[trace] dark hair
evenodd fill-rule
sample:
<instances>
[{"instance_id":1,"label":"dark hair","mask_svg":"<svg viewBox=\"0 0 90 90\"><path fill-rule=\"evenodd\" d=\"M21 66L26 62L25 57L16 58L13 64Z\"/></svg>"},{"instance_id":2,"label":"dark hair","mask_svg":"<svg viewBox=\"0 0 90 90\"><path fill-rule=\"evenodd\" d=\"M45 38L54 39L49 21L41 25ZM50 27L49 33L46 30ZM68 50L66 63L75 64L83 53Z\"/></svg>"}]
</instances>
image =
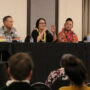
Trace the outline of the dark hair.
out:
<instances>
[{"instance_id":1,"label":"dark hair","mask_svg":"<svg viewBox=\"0 0 90 90\"><path fill-rule=\"evenodd\" d=\"M65 74L68 75L69 79L71 80L72 84L79 86L81 86L83 82L87 81L87 76L88 76L86 68L81 60L75 56L70 54L67 54L63 55L61 60L61 64L65 69Z\"/></svg>"},{"instance_id":2,"label":"dark hair","mask_svg":"<svg viewBox=\"0 0 90 90\"><path fill-rule=\"evenodd\" d=\"M64 54L61 58L60 62L60 66L63 67L67 67L68 63L72 60L74 60L72 59L77 57L71 54Z\"/></svg>"},{"instance_id":3,"label":"dark hair","mask_svg":"<svg viewBox=\"0 0 90 90\"><path fill-rule=\"evenodd\" d=\"M3 18L3 22L5 22L8 18L12 18L12 16L6 16Z\"/></svg>"},{"instance_id":4,"label":"dark hair","mask_svg":"<svg viewBox=\"0 0 90 90\"><path fill-rule=\"evenodd\" d=\"M36 28L38 28L40 20L44 20L46 24L46 20L43 18L39 18L36 22Z\"/></svg>"},{"instance_id":5,"label":"dark hair","mask_svg":"<svg viewBox=\"0 0 90 90\"><path fill-rule=\"evenodd\" d=\"M69 21L71 21L73 24L73 22L72 18L68 18L67 17L66 22Z\"/></svg>"},{"instance_id":6,"label":"dark hair","mask_svg":"<svg viewBox=\"0 0 90 90\"><path fill-rule=\"evenodd\" d=\"M32 59L29 55L30 54L24 53L16 53L15 55L11 56L9 60L8 59L8 64L10 69L10 73L13 78L17 80L25 80L28 76L30 72L33 68L33 64Z\"/></svg>"}]
</instances>

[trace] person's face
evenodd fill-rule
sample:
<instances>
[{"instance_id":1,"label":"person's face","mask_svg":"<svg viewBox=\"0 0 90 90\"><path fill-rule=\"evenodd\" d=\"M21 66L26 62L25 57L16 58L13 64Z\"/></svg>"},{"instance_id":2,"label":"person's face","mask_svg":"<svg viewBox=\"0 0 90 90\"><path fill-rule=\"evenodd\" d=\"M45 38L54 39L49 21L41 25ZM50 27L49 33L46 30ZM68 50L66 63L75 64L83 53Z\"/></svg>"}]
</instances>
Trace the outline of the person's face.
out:
<instances>
[{"instance_id":1,"label":"person's face","mask_svg":"<svg viewBox=\"0 0 90 90\"><path fill-rule=\"evenodd\" d=\"M13 26L13 19L11 18L7 18L7 19L4 23L4 25L8 28L12 28Z\"/></svg>"},{"instance_id":2,"label":"person's face","mask_svg":"<svg viewBox=\"0 0 90 90\"><path fill-rule=\"evenodd\" d=\"M73 22L71 21L67 21L64 26L65 29L67 30L71 30L73 27Z\"/></svg>"},{"instance_id":3,"label":"person's face","mask_svg":"<svg viewBox=\"0 0 90 90\"><path fill-rule=\"evenodd\" d=\"M40 20L39 23L38 29L39 28L41 30L43 30L46 26L46 22L44 20Z\"/></svg>"}]
</instances>

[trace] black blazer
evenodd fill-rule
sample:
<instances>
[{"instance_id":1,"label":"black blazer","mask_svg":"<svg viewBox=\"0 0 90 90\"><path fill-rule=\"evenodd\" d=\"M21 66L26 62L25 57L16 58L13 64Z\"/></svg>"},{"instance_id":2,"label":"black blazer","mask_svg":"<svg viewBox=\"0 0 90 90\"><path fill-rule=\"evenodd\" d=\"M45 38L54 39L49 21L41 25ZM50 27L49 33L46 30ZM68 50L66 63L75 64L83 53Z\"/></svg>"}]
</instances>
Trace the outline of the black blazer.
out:
<instances>
[{"instance_id":1,"label":"black blazer","mask_svg":"<svg viewBox=\"0 0 90 90\"><path fill-rule=\"evenodd\" d=\"M27 83L21 82L15 82L13 83L9 86L7 88L7 86L0 89L1 90L36 90Z\"/></svg>"}]
</instances>

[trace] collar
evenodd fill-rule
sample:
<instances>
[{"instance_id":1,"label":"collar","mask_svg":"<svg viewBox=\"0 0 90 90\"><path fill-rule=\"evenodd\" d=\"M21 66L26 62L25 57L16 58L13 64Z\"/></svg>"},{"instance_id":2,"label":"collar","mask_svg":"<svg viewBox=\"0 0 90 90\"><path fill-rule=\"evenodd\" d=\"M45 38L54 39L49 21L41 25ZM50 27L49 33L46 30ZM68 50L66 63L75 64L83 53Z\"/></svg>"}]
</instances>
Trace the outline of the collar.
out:
<instances>
[{"instance_id":1,"label":"collar","mask_svg":"<svg viewBox=\"0 0 90 90\"><path fill-rule=\"evenodd\" d=\"M4 26L2 26L2 27L5 33L6 31L8 34L7 28ZM10 30L10 32L13 32L13 26Z\"/></svg>"},{"instance_id":2,"label":"collar","mask_svg":"<svg viewBox=\"0 0 90 90\"><path fill-rule=\"evenodd\" d=\"M23 81L15 80L9 80L6 82L6 86L10 86L12 83L17 82L24 82L29 84L31 82L28 80L21 80Z\"/></svg>"}]
</instances>

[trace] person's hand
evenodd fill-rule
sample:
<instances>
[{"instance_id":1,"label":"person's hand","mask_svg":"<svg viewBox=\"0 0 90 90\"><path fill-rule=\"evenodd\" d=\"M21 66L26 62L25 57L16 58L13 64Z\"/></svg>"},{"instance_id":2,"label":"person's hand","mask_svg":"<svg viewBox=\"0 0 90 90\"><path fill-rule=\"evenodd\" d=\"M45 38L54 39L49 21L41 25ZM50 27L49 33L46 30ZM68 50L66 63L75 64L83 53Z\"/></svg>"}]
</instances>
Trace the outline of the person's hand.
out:
<instances>
[{"instance_id":1,"label":"person's hand","mask_svg":"<svg viewBox=\"0 0 90 90\"><path fill-rule=\"evenodd\" d=\"M56 28L53 24L51 27L51 31L54 33L56 33Z\"/></svg>"}]
</instances>

